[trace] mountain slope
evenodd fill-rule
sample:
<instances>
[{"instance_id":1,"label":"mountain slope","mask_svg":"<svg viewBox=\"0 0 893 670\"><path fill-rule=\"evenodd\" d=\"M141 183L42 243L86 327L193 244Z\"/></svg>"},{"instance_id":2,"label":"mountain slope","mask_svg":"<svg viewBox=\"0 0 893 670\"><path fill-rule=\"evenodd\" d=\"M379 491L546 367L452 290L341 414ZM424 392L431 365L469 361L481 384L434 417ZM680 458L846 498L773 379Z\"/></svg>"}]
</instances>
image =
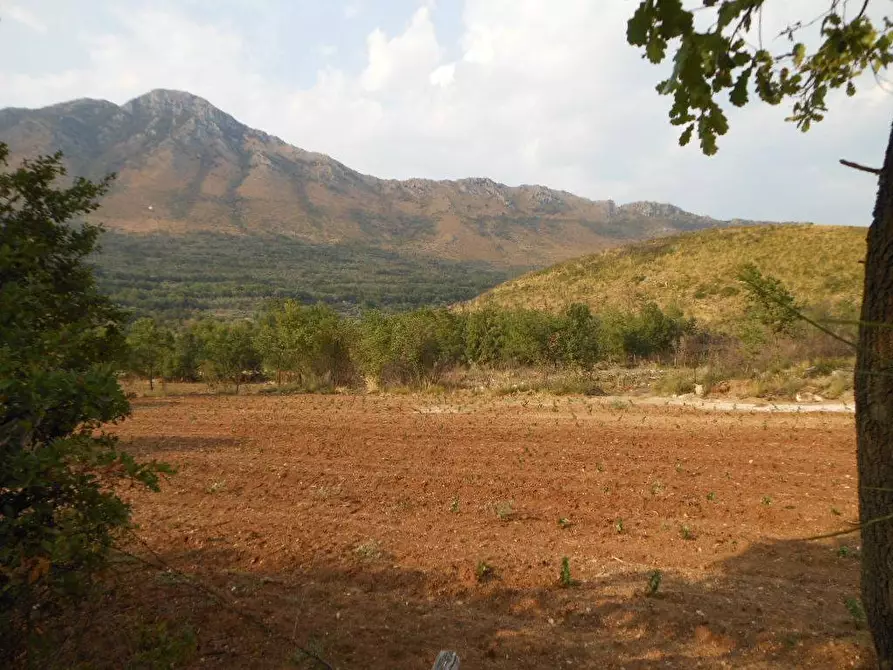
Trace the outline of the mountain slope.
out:
<instances>
[{"instance_id":1,"label":"mountain slope","mask_svg":"<svg viewBox=\"0 0 893 670\"><path fill-rule=\"evenodd\" d=\"M36 110L0 109L0 140L9 143L14 163L21 158L62 149L72 174L96 178L114 170L119 176L99 215L110 228L126 232L178 234L208 232L238 235L259 234L283 235L312 244L351 244L462 261L483 261L499 265L535 267L626 242L729 223L691 214L673 206L645 202L619 206L612 201L592 201L541 186L508 187L483 177L455 181L409 180L382 180L356 172L325 155L304 151L258 130L251 129L203 99L181 91L155 90L120 106L105 101L81 99Z\"/></svg>"},{"instance_id":2,"label":"mountain slope","mask_svg":"<svg viewBox=\"0 0 893 670\"><path fill-rule=\"evenodd\" d=\"M779 278L797 298L811 305L823 305L842 312L851 311L861 300L866 229L828 226L784 225L707 230L639 243L562 263L544 270L524 275L492 289L472 302L472 306L534 307L557 311L573 302L587 303L597 310L607 307L629 309L648 301L656 301L662 308L674 304L703 322L720 325L738 318L744 307L744 294L735 276L743 263L753 263L763 272Z\"/></svg>"}]
</instances>

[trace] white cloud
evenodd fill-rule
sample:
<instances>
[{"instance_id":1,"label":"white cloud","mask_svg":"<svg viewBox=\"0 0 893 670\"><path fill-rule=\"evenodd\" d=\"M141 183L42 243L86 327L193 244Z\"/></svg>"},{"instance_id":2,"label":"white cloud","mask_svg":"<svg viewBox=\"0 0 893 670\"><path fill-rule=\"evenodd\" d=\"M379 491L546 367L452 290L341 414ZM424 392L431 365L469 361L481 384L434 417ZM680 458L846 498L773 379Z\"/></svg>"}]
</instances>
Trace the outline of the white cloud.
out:
<instances>
[{"instance_id":1,"label":"white cloud","mask_svg":"<svg viewBox=\"0 0 893 670\"><path fill-rule=\"evenodd\" d=\"M41 105L81 96L103 97L119 102L156 87L181 88L205 97L243 121L305 148L325 152L361 171L385 177L422 176L440 178L487 175L508 183L542 183L593 198L659 199L714 216L861 223L870 215L874 189L871 178L837 167L840 156L869 163L880 163L893 97L878 89L866 89L854 100L834 98L830 117L805 137L783 121L786 110L757 105L731 113L732 133L721 139L719 156L705 159L694 147L679 149L676 130L666 122L670 102L653 91L662 74L625 43L625 22L633 8L628 2L598 3L586 0L464 0L458 44L443 43L436 27L436 11L430 3L419 4L402 29L389 33L377 28L366 37L364 59L359 67L338 66L336 58L361 45L340 43L331 55L311 86L301 88L262 70L251 58L257 48L233 25L197 21L169 8L119 12L117 29L83 36L87 65L28 77L7 64L0 67L0 105Z\"/></svg>"},{"instance_id":2,"label":"white cloud","mask_svg":"<svg viewBox=\"0 0 893 670\"><path fill-rule=\"evenodd\" d=\"M19 5L13 4L0 4L0 19L9 18L25 26L38 33L45 34L48 29L46 24L36 17L38 16Z\"/></svg>"},{"instance_id":3,"label":"white cloud","mask_svg":"<svg viewBox=\"0 0 893 670\"><path fill-rule=\"evenodd\" d=\"M429 77L431 83L436 86L444 87L452 84L455 78L455 71L456 67L455 63L449 63L451 64L441 65L432 71Z\"/></svg>"},{"instance_id":4,"label":"white cloud","mask_svg":"<svg viewBox=\"0 0 893 670\"><path fill-rule=\"evenodd\" d=\"M415 87L426 82L431 72L441 60L443 51L438 43L428 7L421 7L414 14L408 26L402 34L389 38L378 28L370 34L367 41L368 55L368 63L361 76L362 87L368 91L381 91L396 87L402 88Z\"/></svg>"}]
</instances>

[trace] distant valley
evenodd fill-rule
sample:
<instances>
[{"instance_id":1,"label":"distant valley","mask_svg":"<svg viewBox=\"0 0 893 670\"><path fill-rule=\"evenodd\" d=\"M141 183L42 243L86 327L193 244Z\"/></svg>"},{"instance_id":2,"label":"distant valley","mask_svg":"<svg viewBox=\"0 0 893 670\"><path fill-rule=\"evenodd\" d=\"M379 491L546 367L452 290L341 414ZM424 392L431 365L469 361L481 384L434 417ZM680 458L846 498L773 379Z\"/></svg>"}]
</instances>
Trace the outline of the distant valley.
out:
<instances>
[{"instance_id":1,"label":"distant valley","mask_svg":"<svg viewBox=\"0 0 893 670\"><path fill-rule=\"evenodd\" d=\"M267 297L295 297L306 301L323 300L349 310L365 305L397 309L462 300L526 271L627 243L688 231L754 223L743 221L722 221L689 213L672 205L648 202L619 205L610 200L594 201L542 186L506 186L483 177L451 181L379 179L356 172L326 155L308 152L245 125L203 99L182 91L155 90L120 106L107 101L82 99L35 110L11 108L0 110L0 140L10 145L12 162L61 149L71 175L96 178L113 171L119 176L96 216L110 231L98 260L101 282L119 301L138 310L182 316L195 312L246 313Z\"/></svg>"}]
</instances>

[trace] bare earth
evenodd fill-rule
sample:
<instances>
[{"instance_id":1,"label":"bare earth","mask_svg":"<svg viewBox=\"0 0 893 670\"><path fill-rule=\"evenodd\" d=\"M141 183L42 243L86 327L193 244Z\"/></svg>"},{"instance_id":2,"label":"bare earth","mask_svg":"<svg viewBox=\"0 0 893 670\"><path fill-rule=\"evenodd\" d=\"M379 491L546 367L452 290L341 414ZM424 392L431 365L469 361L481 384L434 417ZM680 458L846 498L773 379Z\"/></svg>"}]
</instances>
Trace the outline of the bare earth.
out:
<instances>
[{"instance_id":1,"label":"bare earth","mask_svg":"<svg viewBox=\"0 0 893 670\"><path fill-rule=\"evenodd\" d=\"M858 535L808 542L804 538L842 529L857 516L853 418L845 413L727 412L653 403L631 405L599 399L498 399L467 396L191 396L136 399L133 417L115 429L135 455L169 461L180 470L158 493L132 491L140 537L167 563L204 583L228 604L223 606L173 573L148 575L139 590L121 586L98 617L146 616L193 627L199 643L192 667L286 668L299 645L310 648L338 668L429 668L439 649L456 649L465 668L711 668L870 667L873 658L868 634L850 611L859 589ZM563 589L558 582L561 559L567 556L575 586ZM650 573L658 568L663 574L656 596L644 595ZM481 581L476 572L483 562L494 570Z\"/></svg>"}]
</instances>

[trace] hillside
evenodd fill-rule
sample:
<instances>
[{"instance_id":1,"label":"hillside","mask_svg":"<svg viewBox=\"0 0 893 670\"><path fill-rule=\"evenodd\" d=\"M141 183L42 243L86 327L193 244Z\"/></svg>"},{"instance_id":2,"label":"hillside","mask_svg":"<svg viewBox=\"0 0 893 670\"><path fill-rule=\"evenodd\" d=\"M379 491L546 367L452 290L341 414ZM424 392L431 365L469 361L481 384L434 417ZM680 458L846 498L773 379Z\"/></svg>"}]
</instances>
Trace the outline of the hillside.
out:
<instances>
[{"instance_id":1,"label":"hillside","mask_svg":"<svg viewBox=\"0 0 893 670\"><path fill-rule=\"evenodd\" d=\"M395 309L463 301L524 272L595 251L685 231L752 223L718 220L686 212L673 205L643 201L619 205L610 200L593 201L542 186L506 186L483 177L451 181L378 179L355 171L325 155L302 150L264 132L246 126L202 98L180 91L155 90L119 106L107 101L82 99L37 109L0 109L0 140L11 147L10 162L62 150L71 175L98 178L112 171L119 176L94 217L110 230L103 243L104 252L96 257L102 287L128 308L178 318L205 311L226 315L249 314L267 297L292 297L307 301L323 300L351 312L364 305Z\"/></svg>"},{"instance_id":2,"label":"hillside","mask_svg":"<svg viewBox=\"0 0 893 670\"><path fill-rule=\"evenodd\" d=\"M763 272L780 279L800 300L812 305L822 304L839 309L851 308L861 300L865 228L800 225L778 225L707 230L639 243L570 261L514 279L487 292L471 303L473 307L489 305L541 308L556 311L573 302L587 303L597 310L607 307L628 309L647 301L654 301L663 307L674 304L701 321L719 325L733 321L744 309L744 296L735 275L743 263L752 262Z\"/></svg>"},{"instance_id":3,"label":"hillside","mask_svg":"<svg viewBox=\"0 0 893 670\"><path fill-rule=\"evenodd\" d=\"M478 262L423 258L368 246L312 244L286 236L252 235L239 237L211 232L187 233L175 236L162 234L136 235L108 232L102 238L102 251L95 259L100 287L119 303L134 310L176 320L207 312L226 317L251 315L268 298L292 298L304 303L327 302L343 313L354 313L367 306L390 310L405 310L433 304L448 304L472 298L484 290L526 270L500 267Z\"/></svg>"}]
</instances>

